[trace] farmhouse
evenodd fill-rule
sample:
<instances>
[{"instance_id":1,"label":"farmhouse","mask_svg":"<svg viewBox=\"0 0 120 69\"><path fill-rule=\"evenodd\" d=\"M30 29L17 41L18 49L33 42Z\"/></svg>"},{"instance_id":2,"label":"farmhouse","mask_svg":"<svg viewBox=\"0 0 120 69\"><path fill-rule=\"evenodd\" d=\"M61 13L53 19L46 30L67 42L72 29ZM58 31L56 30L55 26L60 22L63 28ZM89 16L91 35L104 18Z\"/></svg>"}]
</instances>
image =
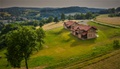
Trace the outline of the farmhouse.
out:
<instances>
[{"instance_id":1,"label":"farmhouse","mask_svg":"<svg viewBox=\"0 0 120 69\"><path fill-rule=\"evenodd\" d=\"M69 22L64 22L64 25L63 25L65 29L66 29L70 30L73 35L76 36L81 39L89 39L96 38L97 37L96 33L97 34L96 30L97 32L97 28L96 28L92 26L80 24L76 22L72 21L67 21Z\"/></svg>"}]
</instances>

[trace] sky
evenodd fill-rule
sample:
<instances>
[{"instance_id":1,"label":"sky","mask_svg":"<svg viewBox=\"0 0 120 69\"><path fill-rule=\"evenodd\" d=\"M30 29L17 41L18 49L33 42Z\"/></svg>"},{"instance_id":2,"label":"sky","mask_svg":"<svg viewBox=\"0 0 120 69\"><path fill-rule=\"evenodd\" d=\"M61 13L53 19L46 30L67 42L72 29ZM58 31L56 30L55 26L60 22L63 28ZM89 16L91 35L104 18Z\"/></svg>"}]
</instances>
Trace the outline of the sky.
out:
<instances>
[{"instance_id":1,"label":"sky","mask_svg":"<svg viewBox=\"0 0 120 69\"><path fill-rule=\"evenodd\" d=\"M0 0L0 8L15 7L36 7L40 8L47 7L62 7L77 6L83 7L98 8L113 8L120 7L120 0Z\"/></svg>"}]
</instances>

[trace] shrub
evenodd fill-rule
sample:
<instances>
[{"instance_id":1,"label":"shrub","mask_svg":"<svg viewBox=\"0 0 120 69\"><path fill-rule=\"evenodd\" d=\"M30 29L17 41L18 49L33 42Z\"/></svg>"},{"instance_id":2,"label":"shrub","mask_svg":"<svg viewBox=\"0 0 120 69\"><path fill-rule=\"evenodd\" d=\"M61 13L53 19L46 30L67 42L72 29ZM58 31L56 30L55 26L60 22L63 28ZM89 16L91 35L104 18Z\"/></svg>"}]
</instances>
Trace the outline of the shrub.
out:
<instances>
[{"instance_id":1,"label":"shrub","mask_svg":"<svg viewBox=\"0 0 120 69\"><path fill-rule=\"evenodd\" d=\"M115 49L119 49L120 47L119 40L114 40L113 43L113 48Z\"/></svg>"}]
</instances>

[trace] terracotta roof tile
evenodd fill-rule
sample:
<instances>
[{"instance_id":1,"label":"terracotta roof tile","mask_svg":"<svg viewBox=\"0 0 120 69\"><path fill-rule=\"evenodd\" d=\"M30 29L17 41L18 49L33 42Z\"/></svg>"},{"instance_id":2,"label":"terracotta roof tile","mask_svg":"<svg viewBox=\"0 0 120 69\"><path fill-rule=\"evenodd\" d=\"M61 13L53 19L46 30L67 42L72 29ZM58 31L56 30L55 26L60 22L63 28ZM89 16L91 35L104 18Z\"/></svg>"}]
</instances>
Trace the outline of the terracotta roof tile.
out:
<instances>
[{"instance_id":1,"label":"terracotta roof tile","mask_svg":"<svg viewBox=\"0 0 120 69\"><path fill-rule=\"evenodd\" d=\"M68 26L72 26L71 25L77 22L72 21L68 21L64 23Z\"/></svg>"},{"instance_id":2,"label":"terracotta roof tile","mask_svg":"<svg viewBox=\"0 0 120 69\"><path fill-rule=\"evenodd\" d=\"M77 22L73 21L68 21L64 23L68 26L72 26L75 22L76 24L77 25L73 26L73 29L74 31L78 29L82 30L87 31L91 28L93 28L97 30L97 28L93 26L85 25L81 24L77 24Z\"/></svg>"},{"instance_id":3,"label":"terracotta roof tile","mask_svg":"<svg viewBox=\"0 0 120 69\"><path fill-rule=\"evenodd\" d=\"M79 26L75 26L74 29L75 30L79 28L80 30L84 30L87 31L91 28L98 29L92 26L86 25L77 25Z\"/></svg>"}]
</instances>

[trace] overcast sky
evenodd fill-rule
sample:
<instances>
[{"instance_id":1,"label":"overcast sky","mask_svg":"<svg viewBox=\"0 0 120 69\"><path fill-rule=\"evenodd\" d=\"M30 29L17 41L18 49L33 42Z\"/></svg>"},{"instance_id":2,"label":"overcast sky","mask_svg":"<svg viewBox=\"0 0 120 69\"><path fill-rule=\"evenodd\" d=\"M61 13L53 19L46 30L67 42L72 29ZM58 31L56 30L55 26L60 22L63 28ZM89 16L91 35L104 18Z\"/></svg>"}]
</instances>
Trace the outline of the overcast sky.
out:
<instances>
[{"instance_id":1,"label":"overcast sky","mask_svg":"<svg viewBox=\"0 0 120 69\"><path fill-rule=\"evenodd\" d=\"M120 0L0 0L0 8L13 7L41 7L39 8L44 7L61 7L76 6L85 7L100 8L114 8L112 7L116 8L114 7L120 7Z\"/></svg>"}]
</instances>

